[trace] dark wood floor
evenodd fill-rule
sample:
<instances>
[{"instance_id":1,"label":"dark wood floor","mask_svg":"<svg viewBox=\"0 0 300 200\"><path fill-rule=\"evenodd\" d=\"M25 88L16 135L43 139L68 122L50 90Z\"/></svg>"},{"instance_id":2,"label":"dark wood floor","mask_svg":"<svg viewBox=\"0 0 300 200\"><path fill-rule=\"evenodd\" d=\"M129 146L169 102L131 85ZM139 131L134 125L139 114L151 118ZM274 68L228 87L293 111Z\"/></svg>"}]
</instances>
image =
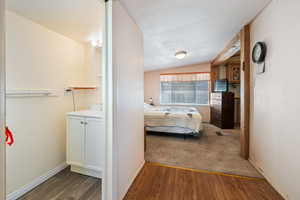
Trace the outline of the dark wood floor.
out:
<instances>
[{"instance_id":1,"label":"dark wood floor","mask_svg":"<svg viewBox=\"0 0 300 200\"><path fill-rule=\"evenodd\" d=\"M155 164L147 163L142 170L127 194L124 200L283 200L283 198L271 187L267 181L263 179L243 178L242 177L226 176L219 174L214 174L182 169L160 166Z\"/></svg>"},{"instance_id":2,"label":"dark wood floor","mask_svg":"<svg viewBox=\"0 0 300 200\"><path fill-rule=\"evenodd\" d=\"M71 172L69 168L67 168L37 187L33 190L18 199L21 200L78 200L101 200L101 180L92 177L86 176Z\"/></svg>"}]
</instances>

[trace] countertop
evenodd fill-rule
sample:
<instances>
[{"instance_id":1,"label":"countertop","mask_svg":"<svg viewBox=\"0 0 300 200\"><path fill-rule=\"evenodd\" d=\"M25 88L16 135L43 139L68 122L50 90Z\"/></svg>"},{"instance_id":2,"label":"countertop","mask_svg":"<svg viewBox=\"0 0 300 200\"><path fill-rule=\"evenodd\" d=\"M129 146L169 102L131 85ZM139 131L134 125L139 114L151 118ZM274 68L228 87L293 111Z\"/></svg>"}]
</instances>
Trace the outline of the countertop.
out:
<instances>
[{"instance_id":1,"label":"countertop","mask_svg":"<svg viewBox=\"0 0 300 200\"><path fill-rule=\"evenodd\" d=\"M83 117L101 118L104 118L104 115L102 111L92 110L83 110L79 111L71 112L67 113L68 116Z\"/></svg>"}]
</instances>

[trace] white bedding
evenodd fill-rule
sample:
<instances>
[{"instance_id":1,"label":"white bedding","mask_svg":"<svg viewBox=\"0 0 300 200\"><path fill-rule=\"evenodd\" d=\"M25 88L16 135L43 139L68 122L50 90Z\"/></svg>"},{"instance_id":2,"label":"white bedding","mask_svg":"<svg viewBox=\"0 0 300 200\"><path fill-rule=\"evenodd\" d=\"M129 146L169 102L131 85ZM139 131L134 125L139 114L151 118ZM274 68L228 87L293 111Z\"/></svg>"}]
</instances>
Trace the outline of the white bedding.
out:
<instances>
[{"instance_id":1,"label":"white bedding","mask_svg":"<svg viewBox=\"0 0 300 200\"><path fill-rule=\"evenodd\" d=\"M165 106L161 106L157 107L153 106L149 107L147 106L144 111L145 119L145 126L150 130L166 130L164 132L168 132L168 127L170 131L171 130L179 130L175 132L177 133L187 134L187 132L194 133L199 133L202 129L202 118L200 114L196 108L190 107L181 107ZM180 131L180 129L186 131Z\"/></svg>"}]
</instances>

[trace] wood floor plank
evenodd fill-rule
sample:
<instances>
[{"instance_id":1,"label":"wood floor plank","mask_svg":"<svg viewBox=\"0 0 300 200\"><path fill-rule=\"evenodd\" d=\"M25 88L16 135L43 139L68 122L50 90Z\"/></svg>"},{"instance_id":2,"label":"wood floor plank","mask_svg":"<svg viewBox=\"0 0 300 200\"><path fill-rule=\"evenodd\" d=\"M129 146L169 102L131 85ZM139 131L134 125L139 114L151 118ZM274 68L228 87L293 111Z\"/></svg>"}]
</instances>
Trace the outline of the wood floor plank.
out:
<instances>
[{"instance_id":1,"label":"wood floor plank","mask_svg":"<svg viewBox=\"0 0 300 200\"><path fill-rule=\"evenodd\" d=\"M101 200L101 180L99 179L71 172L69 167L51 178L31 191L18 199L20 200Z\"/></svg>"},{"instance_id":2,"label":"wood floor plank","mask_svg":"<svg viewBox=\"0 0 300 200\"><path fill-rule=\"evenodd\" d=\"M146 163L144 167L134 182L127 194L124 200L284 200L272 187L265 179L253 179L229 176L224 176L220 174L209 174L200 172L168 167L161 166L149 163Z\"/></svg>"}]
</instances>

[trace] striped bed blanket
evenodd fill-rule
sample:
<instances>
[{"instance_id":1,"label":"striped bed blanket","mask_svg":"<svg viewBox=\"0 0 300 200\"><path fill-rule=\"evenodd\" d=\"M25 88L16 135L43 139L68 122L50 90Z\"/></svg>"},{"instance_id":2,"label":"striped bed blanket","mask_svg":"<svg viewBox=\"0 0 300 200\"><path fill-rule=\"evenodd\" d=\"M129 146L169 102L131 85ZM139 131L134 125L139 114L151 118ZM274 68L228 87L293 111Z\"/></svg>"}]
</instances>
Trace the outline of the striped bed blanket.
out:
<instances>
[{"instance_id":1,"label":"striped bed blanket","mask_svg":"<svg viewBox=\"0 0 300 200\"><path fill-rule=\"evenodd\" d=\"M175 127L186 128L190 129L193 133L197 133L202 130L202 117L201 115L196 108L190 107L186 107L164 106L146 106L144 112L145 126L148 127Z\"/></svg>"}]
</instances>

